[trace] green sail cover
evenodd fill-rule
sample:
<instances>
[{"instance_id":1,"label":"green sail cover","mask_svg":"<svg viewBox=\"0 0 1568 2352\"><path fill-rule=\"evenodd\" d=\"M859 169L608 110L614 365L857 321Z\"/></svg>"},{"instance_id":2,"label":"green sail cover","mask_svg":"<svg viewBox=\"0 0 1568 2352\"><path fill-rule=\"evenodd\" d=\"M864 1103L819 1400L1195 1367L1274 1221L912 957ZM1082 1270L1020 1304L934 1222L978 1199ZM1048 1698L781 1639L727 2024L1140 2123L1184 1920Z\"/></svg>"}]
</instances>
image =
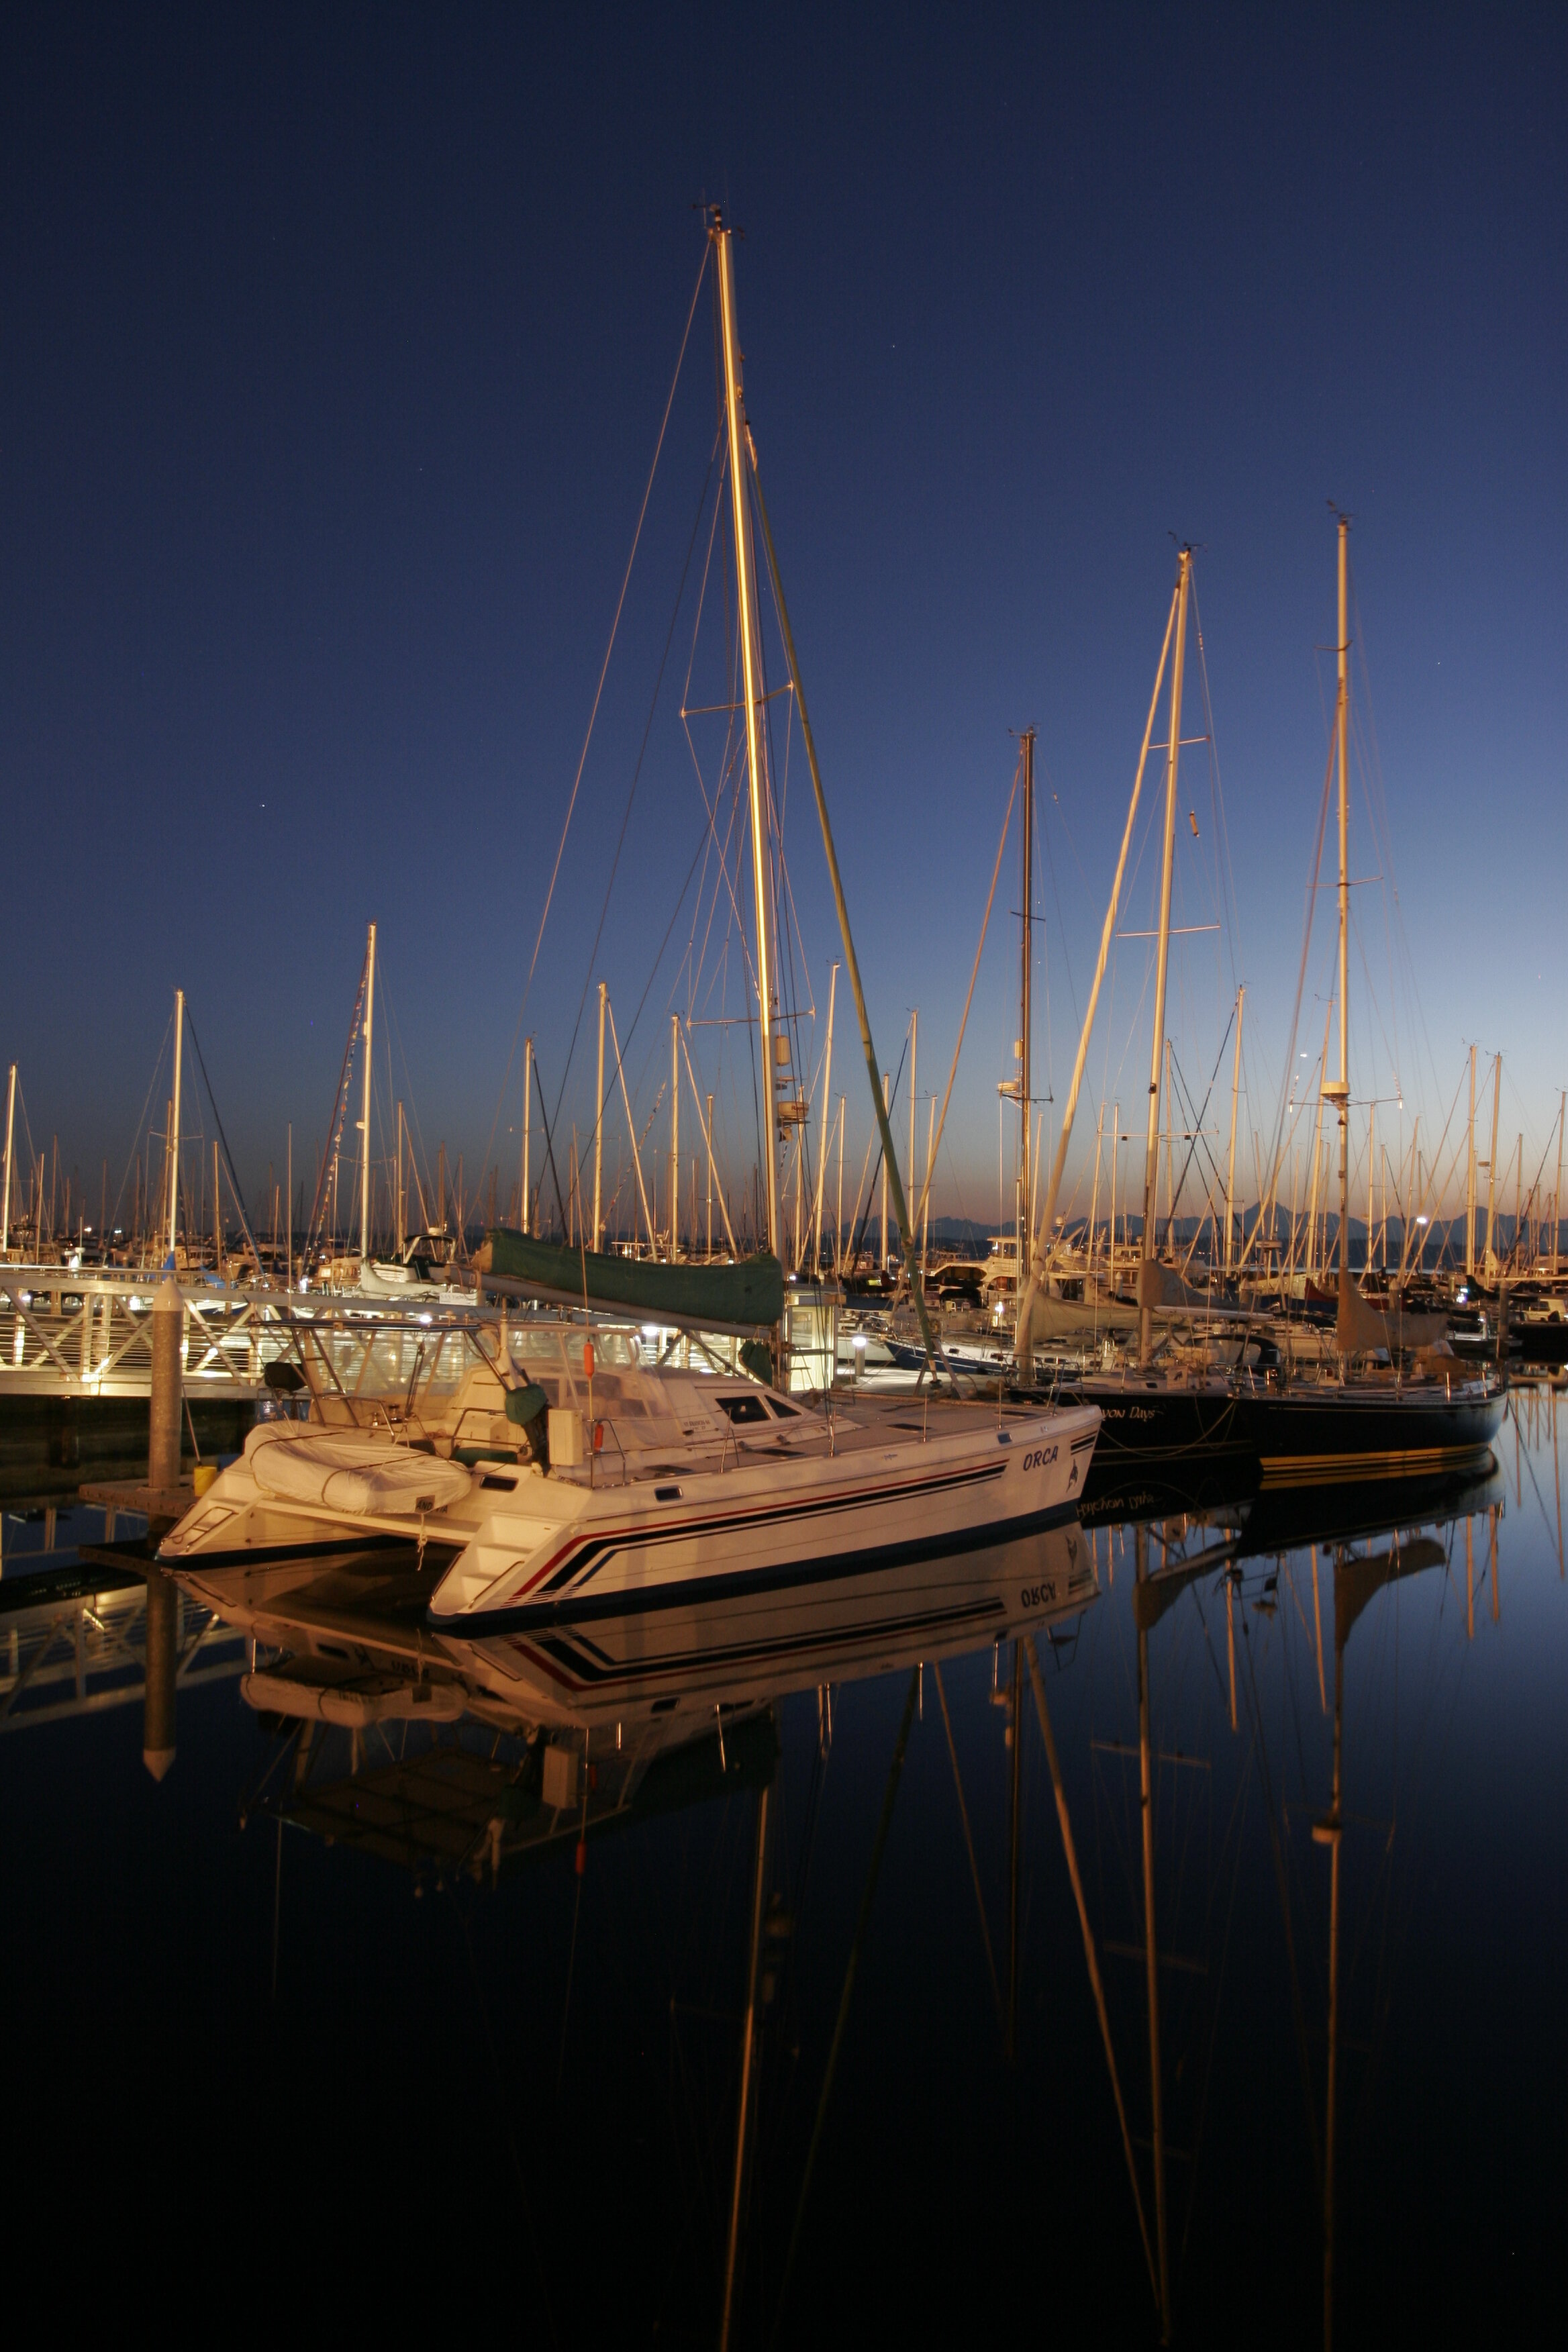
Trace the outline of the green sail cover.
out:
<instances>
[{"instance_id":1,"label":"green sail cover","mask_svg":"<svg viewBox=\"0 0 1568 2352\"><path fill-rule=\"evenodd\" d=\"M611 1310L703 1328L752 1330L780 1322L784 1309L784 1278L780 1262L769 1253L722 1265L661 1264L604 1253L582 1251L529 1237L509 1228L490 1230L479 1265L481 1275L542 1297Z\"/></svg>"}]
</instances>

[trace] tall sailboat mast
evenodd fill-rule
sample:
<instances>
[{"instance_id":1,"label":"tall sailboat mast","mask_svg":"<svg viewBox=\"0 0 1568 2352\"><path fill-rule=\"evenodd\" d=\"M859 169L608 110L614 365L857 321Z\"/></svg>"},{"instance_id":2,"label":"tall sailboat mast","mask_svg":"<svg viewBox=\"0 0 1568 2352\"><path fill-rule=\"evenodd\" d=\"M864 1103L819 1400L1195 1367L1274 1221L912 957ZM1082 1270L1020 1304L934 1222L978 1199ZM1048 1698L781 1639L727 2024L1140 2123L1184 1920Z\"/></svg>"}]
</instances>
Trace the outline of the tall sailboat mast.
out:
<instances>
[{"instance_id":1,"label":"tall sailboat mast","mask_svg":"<svg viewBox=\"0 0 1568 2352\"><path fill-rule=\"evenodd\" d=\"M1165 668L1184 593L1184 570L1179 568L1150 702L1110 897L1104 919L1099 952L1048 1183L1039 1231L1048 1238L1055 1232L1055 1217L1100 991L1115 927ZM1032 1374L1031 1319L1034 1297L1045 1273L1047 1251L1033 1250L1020 1287L1015 1344L1016 1360L1025 1380ZM1114 1280L1116 1156L1120 1137L1118 1104L1113 1116L1110 1184L1110 1233L1108 1271Z\"/></svg>"},{"instance_id":2,"label":"tall sailboat mast","mask_svg":"<svg viewBox=\"0 0 1568 2352\"><path fill-rule=\"evenodd\" d=\"M172 1259L176 1246L183 1035L184 1016L184 996L183 989L176 991L174 1076L169 1147L168 1224L168 1249Z\"/></svg>"},{"instance_id":3,"label":"tall sailboat mast","mask_svg":"<svg viewBox=\"0 0 1568 2352\"><path fill-rule=\"evenodd\" d=\"M362 1273L370 1264L371 1160L371 1118L373 1076L373 1032L376 925L373 922L368 925L363 1038L364 1059L363 1089L361 1190L361 1244L360 1258Z\"/></svg>"},{"instance_id":4,"label":"tall sailboat mast","mask_svg":"<svg viewBox=\"0 0 1568 2352\"><path fill-rule=\"evenodd\" d=\"M1349 912L1348 831L1348 516L1340 516L1338 522L1338 679L1336 719L1339 869L1338 892L1339 945L1339 1074L1336 1080L1322 1083L1322 1099L1336 1106L1339 1127L1339 1294L1342 1302L1349 1288L1348 1048L1348 949Z\"/></svg>"},{"instance_id":5,"label":"tall sailboat mast","mask_svg":"<svg viewBox=\"0 0 1568 2352\"><path fill-rule=\"evenodd\" d=\"M1031 727L1022 734L1023 767L1022 826L1022 927L1020 1020L1017 1081L1021 1120L1017 1208L1018 1259L1020 1269L1028 1267L1032 1245L1031 1215L1031 1129L1032 902L1032 857L1034 822L1034 762L1036 730Z\"/></svg>"},{"instance_id":6,"label":"tall sailboat mast","mask_svg":"<svg viewBox=\"0 0 1568 2352\"><path fill-rule=\"evenodd\" d=\"M1147 1116L1145 1173L1140 1286L1140 1359L1147 1364L1152 1347L1152 1281L1151 1272L1154 1253L1161 1085L1163 1058L1167 975L1186 620L1191 578L1191 550L1184 547L1179 553L1176 620L1169 717L1162 879L1156 966L1156 987Z\"/></svg>"},{"instance_id":7,"label":"tall sailboat mast","mask_svg":"<svg viewBox=\"0 0 1568 2352\"><path fill-rule=\"evenodd\" d=\"M757 936L757 980L760 1040L766 1098L763 1118L768 1250L783 1261L783 1242L779 1201L774 1054L774 992L772 876L768 799L762 735L762 664L748 493L750 468L732 269L732 235L715 211L710 233L715 248L720 304L724 388L743 685Z\"/></svg>"},{"instance_id":8,"label":"tall sailboat mast","mask_svg":"<svg viewBox=\"0 0 1568 2352\"><path fill-rule=\"evenodd\" d=\"M16 1066L14 1062L9 1068L5 1133L3 1203L0 1207L0 1256L5 1255L9 1245L9 1216L12 1185L14 1135L14 1120L16 1078Z\"/></svg>"}]
</instances>

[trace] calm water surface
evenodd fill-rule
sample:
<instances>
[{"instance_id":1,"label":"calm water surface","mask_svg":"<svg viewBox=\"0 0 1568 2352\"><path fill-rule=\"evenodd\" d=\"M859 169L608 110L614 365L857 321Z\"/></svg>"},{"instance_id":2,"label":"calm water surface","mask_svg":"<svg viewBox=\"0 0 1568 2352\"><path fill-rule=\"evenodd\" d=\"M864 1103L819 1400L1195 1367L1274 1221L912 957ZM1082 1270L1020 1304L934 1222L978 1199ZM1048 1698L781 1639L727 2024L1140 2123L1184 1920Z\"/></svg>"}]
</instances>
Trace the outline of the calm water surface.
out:
<instances>
[{"instance_id":1,"label":"calm water surface","mask_svg":"<svg viewBox=\"0 0 1568 2352\"><path fill-rule=\"evenodd\" d=\"M1077 1538L1095 1586L1065 1615L1026 1609L1043 1552L953 1564L953 1591L995 1590L1007 1632L920 1664L911 1634L887 1671L844 1678L785 1653L770 1705L749 1682L723 1717L689 1694L664 1721L665 1761L618 1823L551 1840L530 1797L531 1847L441 1862L407 1804L383 1803L374 1851L357 1841L367 1804L430 1734L323 1732L309 1764L239 1696L243 1644L210 1633L179 1690L176 1760L160 1783L143 1768L138 1598L16 1609L45 1529L8 1518L0 1628L0 1803L12 2262L67 2280L78 2319L192 2314L289 2332L346 2318L500 2326L528 2343L719 2341L760 1790L770 1788L760 2031L731 2342L976 2339L1025 2329L1067 2341L1159 2342L1161 2243L1172 2341L1323 2341L1331 1978L1336 2007L1331 2194L1333 2336L1339 2344L1557 2339L1566 2279L1568 1638L1555 1400L1521 1392L1490 1480L1446 1499L1320 1496L1227 1522L1105 1523ZM1015 1632L1033 1624L1131 2144L1131 2174L1026 1659L1019 1659L1016 1840L1013 1839ZM470 1718L433 1738L526 1788L522 1741ZM910 1731L875 1886L867 1888L903 1718ZM1146 1887L1152 1895L1159 2124L1157 2160ZM1153 1826L1143 1839L1144 1715Z\"/></svg>"}]
</instances>

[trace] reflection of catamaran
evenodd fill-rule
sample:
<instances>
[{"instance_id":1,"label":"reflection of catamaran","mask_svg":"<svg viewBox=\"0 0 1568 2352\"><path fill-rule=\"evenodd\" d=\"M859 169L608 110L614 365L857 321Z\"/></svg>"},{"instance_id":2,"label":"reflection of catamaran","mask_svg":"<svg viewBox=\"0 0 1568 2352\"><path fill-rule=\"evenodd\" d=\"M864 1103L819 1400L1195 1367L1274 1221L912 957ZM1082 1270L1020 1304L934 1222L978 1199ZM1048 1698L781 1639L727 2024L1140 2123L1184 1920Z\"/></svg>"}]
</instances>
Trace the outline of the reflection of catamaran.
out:
<instances>
[{"instance_id":1,"label":"reflection of catamaran","mask_svg":"<svg viewBox=\"0 0 1568 2352\"><path fill-rule=\"evenodd\" d=\"M381 1770L362 1769L342 1795L343 1835L385 1845L394 1801L446 1772L454 1792L470 1778L455 1724L501 1734L524 1743L500 1776L479 1771L480 1817L449 1816L437 1836L423 1811L405 1816L402 1858L412 1865L509 1861L553 1832L575 1837L584 1792L592 1827L626 1810L655 1759L719 1733L719 1761L740 1717L799 1690L949 1657L1080 1614L1096 1593L1088 1544L1075 1525L1039 1536L906 1564L872 1586L846 1584L817 1593L699 1599L650 1624L642 1612L563 1623L536 1638L477 1640L430 1632L424 1619L431 1573L395 1549L268 1566L189 1564L178 1580L201 1605L252 1637L264 1662L245 1679L244 1696L277 1729L303 1727L304 1748L317 1750L284 1806L323 1816L337 1808L327 1742L334 1730L360 1745L377 1726L443 1727L450 1769L419 1748ZM460 1819L472 1851L457 1850ZM584 1792L583 1760L593 1766L592 1786Z\"/></svg>"}]
</instances>

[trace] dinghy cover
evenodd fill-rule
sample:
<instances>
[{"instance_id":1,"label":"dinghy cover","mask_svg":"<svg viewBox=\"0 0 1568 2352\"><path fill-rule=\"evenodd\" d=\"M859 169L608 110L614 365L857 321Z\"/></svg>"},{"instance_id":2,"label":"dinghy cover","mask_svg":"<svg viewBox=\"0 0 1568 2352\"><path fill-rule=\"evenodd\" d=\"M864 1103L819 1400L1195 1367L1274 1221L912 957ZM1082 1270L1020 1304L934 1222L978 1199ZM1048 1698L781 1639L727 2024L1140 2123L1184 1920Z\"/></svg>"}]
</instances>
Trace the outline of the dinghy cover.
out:
<instances>
[{"instance_id":1,"label":"dinghy cover","mask_svg":"<svg viewBox=\"0 0 1568 2352\"><path fill-rule=\"evenodd\" d=\"M359 1433L330 1433L270 1423L253 1431L246 1443L246 1459L259 1489L268 1495L346 1515L406 1514L443 1507L459 1500L471 1488L471 1475L465 1466Z\"/></svg>"}]
</instances>

